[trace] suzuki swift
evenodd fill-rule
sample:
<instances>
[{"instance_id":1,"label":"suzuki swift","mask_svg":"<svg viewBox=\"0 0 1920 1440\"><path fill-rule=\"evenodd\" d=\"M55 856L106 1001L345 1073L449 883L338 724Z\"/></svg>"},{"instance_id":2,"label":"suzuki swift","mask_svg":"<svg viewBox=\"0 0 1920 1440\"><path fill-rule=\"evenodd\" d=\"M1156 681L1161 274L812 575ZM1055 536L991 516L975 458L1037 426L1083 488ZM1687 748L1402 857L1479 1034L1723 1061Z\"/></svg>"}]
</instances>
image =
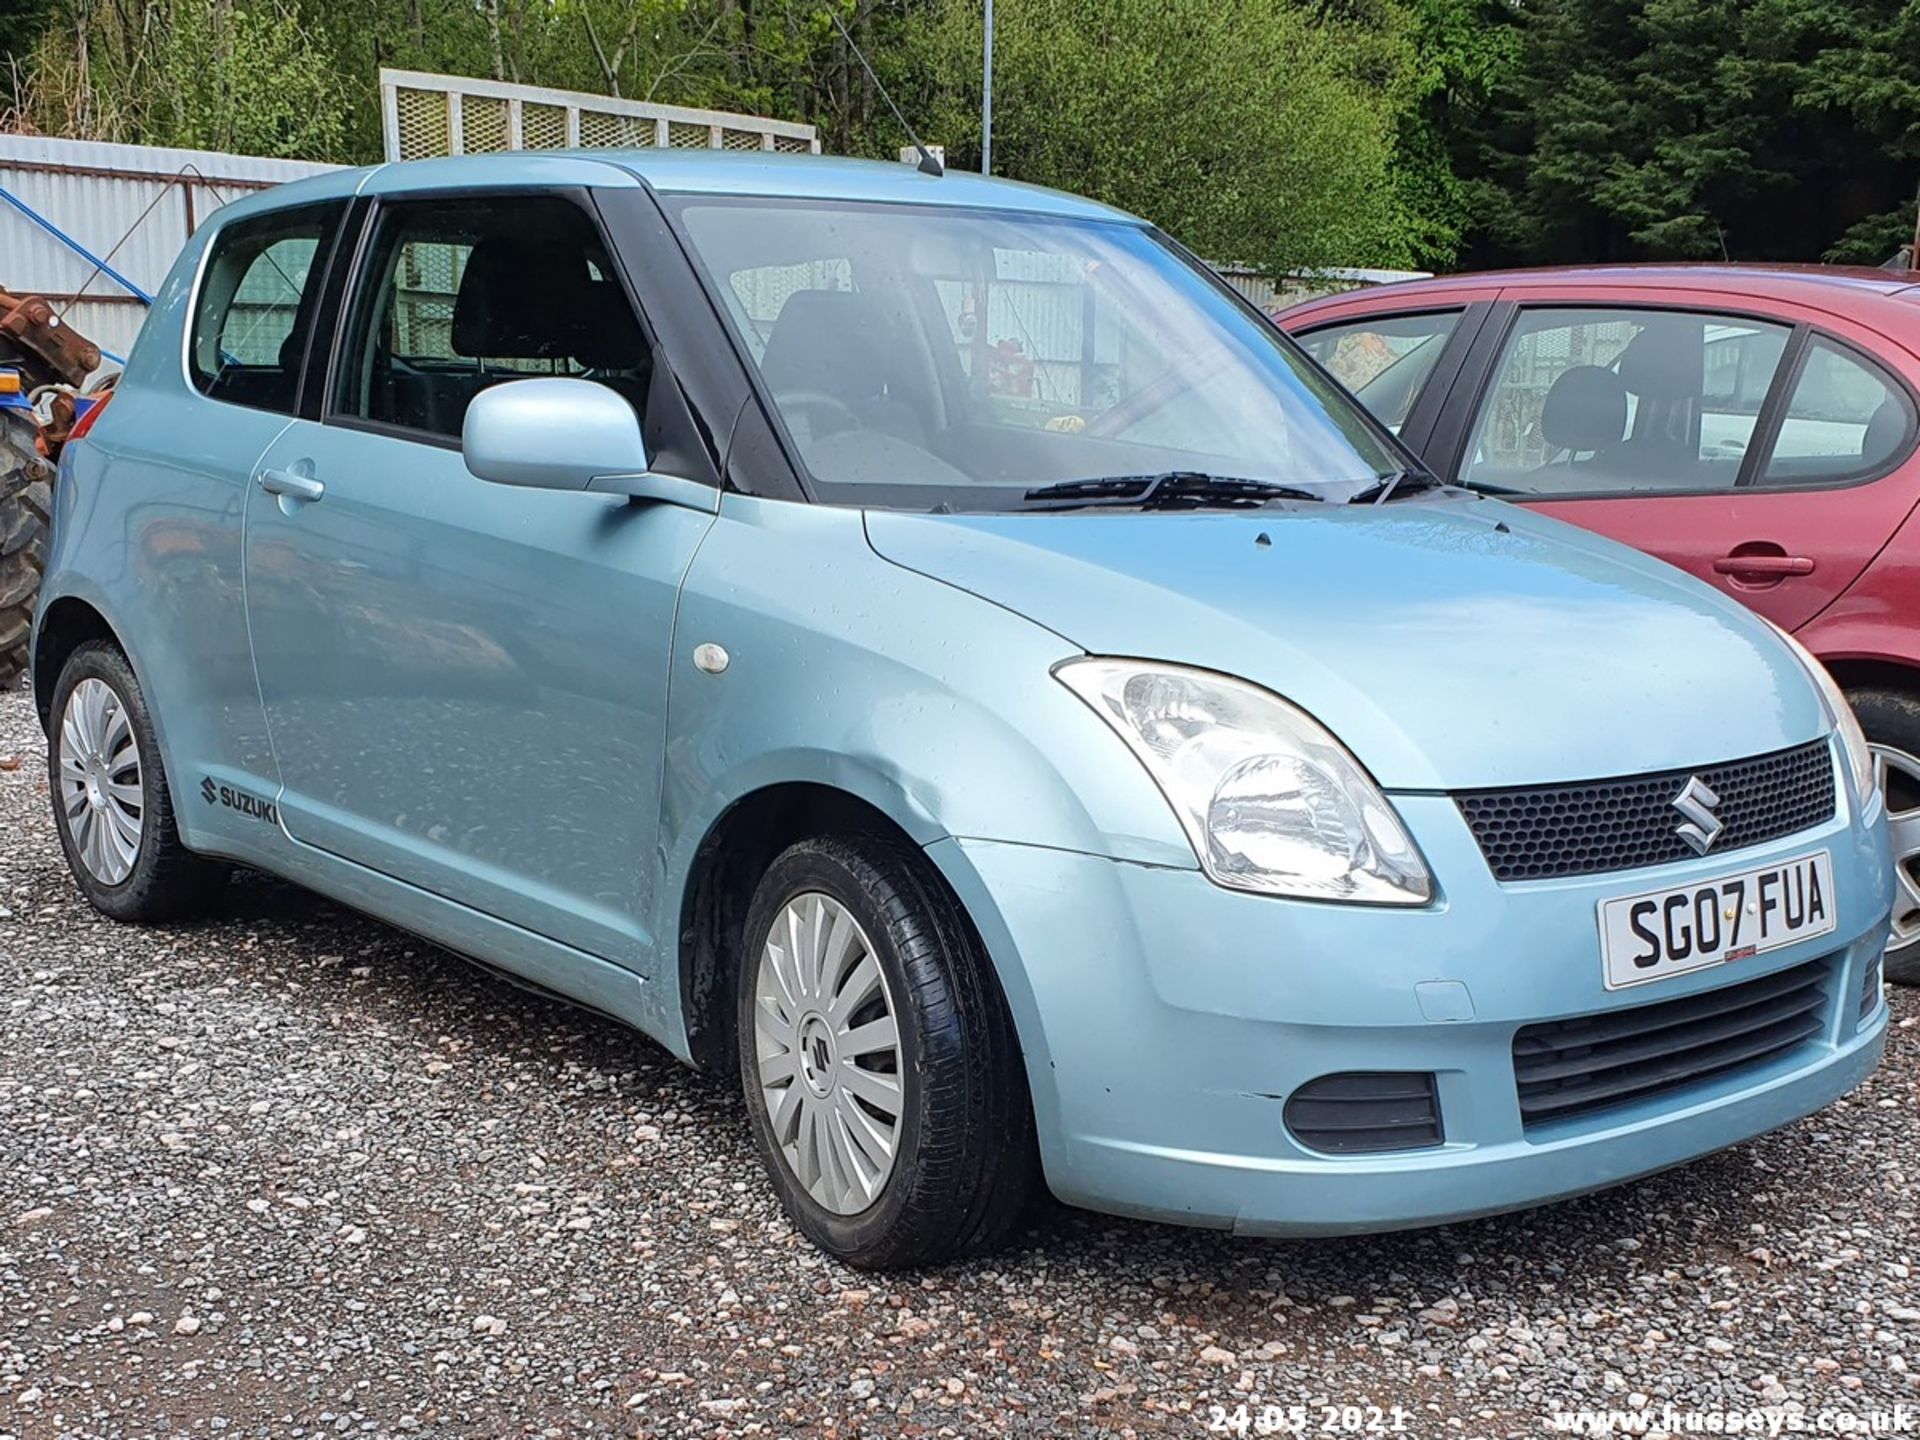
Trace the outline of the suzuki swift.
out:
<instances>
[{"instance_id":1,"label":"suzuki swift","mask_svg":"<svg viewBox=\"0 0 1920 1440\"><path fill-rule=\"evenodd\" d=\"M329 174L224 208L181 255L111 401L64 457L32 660L59 836L85 896L123 921L181 916L212 900L234 861L283 876L632 1024L682 1057L738 1078L761 1159L799 1229L836 1256L867 1267L929 1263L1004 1239L1037 1183L1077 1206L1258 1234L1337 1233L1429 1224L1566 1197L1690 1159L1804 1116L1858 1085L1882 1053L1879 965L1891 902L1884 810L1860 730L1820 665L1729 598L1618 545L1432 480L1289 341L1153 227L1090 202L1008 183L848 161L652 151L456 158Z\"/></svg>"}]
</instances>

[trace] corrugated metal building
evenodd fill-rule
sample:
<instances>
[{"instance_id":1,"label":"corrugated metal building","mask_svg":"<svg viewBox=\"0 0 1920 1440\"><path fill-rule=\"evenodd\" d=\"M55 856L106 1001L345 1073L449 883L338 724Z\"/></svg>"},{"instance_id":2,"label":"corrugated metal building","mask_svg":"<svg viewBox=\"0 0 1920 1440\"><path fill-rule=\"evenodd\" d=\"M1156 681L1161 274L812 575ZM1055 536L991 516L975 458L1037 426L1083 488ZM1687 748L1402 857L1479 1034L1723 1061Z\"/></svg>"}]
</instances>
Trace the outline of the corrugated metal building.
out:
<instances>
[{"instance_id":1,"label":"corrugated metal building","mask_svg":"<svg viewBox=\"0 0 1920 1440\"><path fill-rule=\"evenodd\" d=\"M151 294L159 286L189 235L223 204L256 191L333 168L323 164L191 150L0 134L0 285L17 293L37 293L54 301L70 323L112 355L125 356L147 312L135 290Z\"/></svg>"}]
</instances>

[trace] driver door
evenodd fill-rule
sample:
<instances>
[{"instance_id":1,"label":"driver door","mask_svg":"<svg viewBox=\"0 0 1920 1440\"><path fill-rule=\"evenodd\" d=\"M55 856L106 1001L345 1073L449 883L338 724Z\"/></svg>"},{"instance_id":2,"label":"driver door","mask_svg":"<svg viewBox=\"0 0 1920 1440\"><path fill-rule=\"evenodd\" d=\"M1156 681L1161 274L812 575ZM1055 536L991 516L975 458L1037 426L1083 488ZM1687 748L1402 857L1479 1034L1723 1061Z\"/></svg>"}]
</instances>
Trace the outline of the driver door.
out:
<instances>
[{"instance_id":1,"label":"driver door","mask_svg":"<svg viewBox=\"0 0 1920 1440\"><path fill-rule=\"evenodd\" d=\"M676 506L486 484L466 471L459 440L466 405L480 389L531 375L571 374L601 381L644 408L655 350L603 246L593 213L575 196L511 193L391 199L379 204L347 305L322 420L296 420L262 457L246 507L245 566L251 632L262 700L283 783L279 812L294 839L574 948L643 971L649 970L669 646L679 584L712 517Z\"/></svg>"}]
</instances>

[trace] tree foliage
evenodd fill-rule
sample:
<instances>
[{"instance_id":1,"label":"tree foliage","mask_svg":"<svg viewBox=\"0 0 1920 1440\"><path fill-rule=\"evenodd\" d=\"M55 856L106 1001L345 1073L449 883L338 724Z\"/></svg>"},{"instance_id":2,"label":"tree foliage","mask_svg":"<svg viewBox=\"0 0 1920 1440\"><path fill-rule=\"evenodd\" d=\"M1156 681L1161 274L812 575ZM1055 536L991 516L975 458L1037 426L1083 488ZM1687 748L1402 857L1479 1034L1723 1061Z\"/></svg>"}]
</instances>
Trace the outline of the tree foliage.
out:
<instances>
[{"instance_id":1,"label":"tree foliage","mask_svg":"<svg viewBox=\"0 0 1920 1440\"><path fill-rule=\"evenodd\" d=\"M1156 220L1199 252L1274 269L1329 265L1406 265L1413 257L1413 236L1393 178L1394 115L1382 92L1354 75L1351 60L1367 39L1282 0L1024 0L996 8L994 164L998 173L1093 194ZM915 47L931 125L961 166L979 164L982 8L969 0L937 0Z\"/></svg>"},{"instance_id":2,"label":"tree foliage","mask_svg":"<svg viewBox=\"0 0 1920 1440\"><path fill-rule=\"evenodd\" d=\"M1655 258L1884 259L1903 218L1910 236L1915 181L1920 179L1920 7L1911 0L1536 0L1520 23L1517 62L1500 87L1485 128L1479 158L1505 200L1489 208L1481 250L1533 260Z\"/></svg>"},{"instance_id":3,"label":"tree foliage","mask_svg":"<svg viewBox=\"0 0 1920 1440\"><path fill-rule=\"evenodd\" d=\"M54 133L342 160L374 158L380 146L375 74L382 65L482 76L814 122L831 151L891 155L903 139L833 21L847 25L903 105L962 162L978 152L981 22L976 0L171 0L0 0L53 6L16 101L19 122ZM1266 265L1399 264L1450 247L1454 227L1413 214L1421 187L1404 185L1395 161L1416 53L1397 0L1371 0L1372 13L1338 12L1295 0L1001 0L997 68L1000 172L1077 189L1144 212L1208 253Z\"/></svg>"},{"instance_id":4,"label":"tree foliage","mask_svg":"<svg viewBox=\"0 0 1920 1440\"><path fill-rule=\"evenodd\" d=\"M1920 0L997 0L995 167L1003 175L1080 190L1145 214L1206 254L1267 267L1613 260L1652 257L1881 260L1910 235L1920 166ZM14 125L52 133L348 161L374 159L381 148L375 73L384 64L811 121L831 152L890 156L903 139L833 22L847 24L905 111L962 166L978 161L981 0L0 0L0 44L12 69Z\"/></svg>"}]
</instances>

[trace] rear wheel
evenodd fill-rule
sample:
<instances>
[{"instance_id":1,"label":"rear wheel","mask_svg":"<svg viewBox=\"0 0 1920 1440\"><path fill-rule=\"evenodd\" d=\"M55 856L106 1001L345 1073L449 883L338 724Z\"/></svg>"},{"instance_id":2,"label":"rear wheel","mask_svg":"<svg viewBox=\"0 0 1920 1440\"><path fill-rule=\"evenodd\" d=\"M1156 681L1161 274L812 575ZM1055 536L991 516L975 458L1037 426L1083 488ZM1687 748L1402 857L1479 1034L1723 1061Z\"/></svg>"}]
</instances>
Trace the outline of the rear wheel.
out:
<instances>
[{"instance_id":1,"label":"rear wheel","mask_svg":"<svg viewBox=\"0 0 1920 1440\"><path fill-rule=\"evenodd\" d=\"M1902 985L1920 985L1920 696L1892 689L1859 688L1847 694L1874 753L1881 787L1886 802L1896 881L1893 915L1884 968L1887 979Z\"/></svg>"},{"instance_id":2,"label":"rear wheel","mask_svg":"<svg viewBox=\"0 0 1920 1440\"><path fill-rule=\"evenodd\" d=\"M179 918L202 910L228 879L225 865L188 851L178 836L162 759L141 689L122 653L107 641L91 641L79 647L66 662L56 683L50 709L48 772L57 832L77 884L96 909L116 920L142 922Z\"/></svg>"},{"instance_id":3,"label":"rear wheel","mask_svg":"<svg viewBox=\"0 0 1920 1440\"><path fill-rule=\"evenodd\" d=\"M849 1264L872 1269L917 1266L989 1250L1004 1242L1021 1218L1037 1169L1030 1104L1013 1024L984 955L957 905L917 852L878 838L850 837L805 840L779 855L760 882L749 914L740 980L738 1021L740 1070L757 1148L788 1213L813 1242Z\"/></svg>"},{"instance_id":4,"label":"rear wheel","mask_svg":"<svg viewBox=\"0 0 1920 1440\"><path fill-rule=\"evenodd\" d=\"M45 564L51 500L51 481L29 477L32 471L15 471L0 479L0 691L9 687L27 671L29 635ZM0 464L11 454L0 448Z\"/></svg>"}]
</instances>

